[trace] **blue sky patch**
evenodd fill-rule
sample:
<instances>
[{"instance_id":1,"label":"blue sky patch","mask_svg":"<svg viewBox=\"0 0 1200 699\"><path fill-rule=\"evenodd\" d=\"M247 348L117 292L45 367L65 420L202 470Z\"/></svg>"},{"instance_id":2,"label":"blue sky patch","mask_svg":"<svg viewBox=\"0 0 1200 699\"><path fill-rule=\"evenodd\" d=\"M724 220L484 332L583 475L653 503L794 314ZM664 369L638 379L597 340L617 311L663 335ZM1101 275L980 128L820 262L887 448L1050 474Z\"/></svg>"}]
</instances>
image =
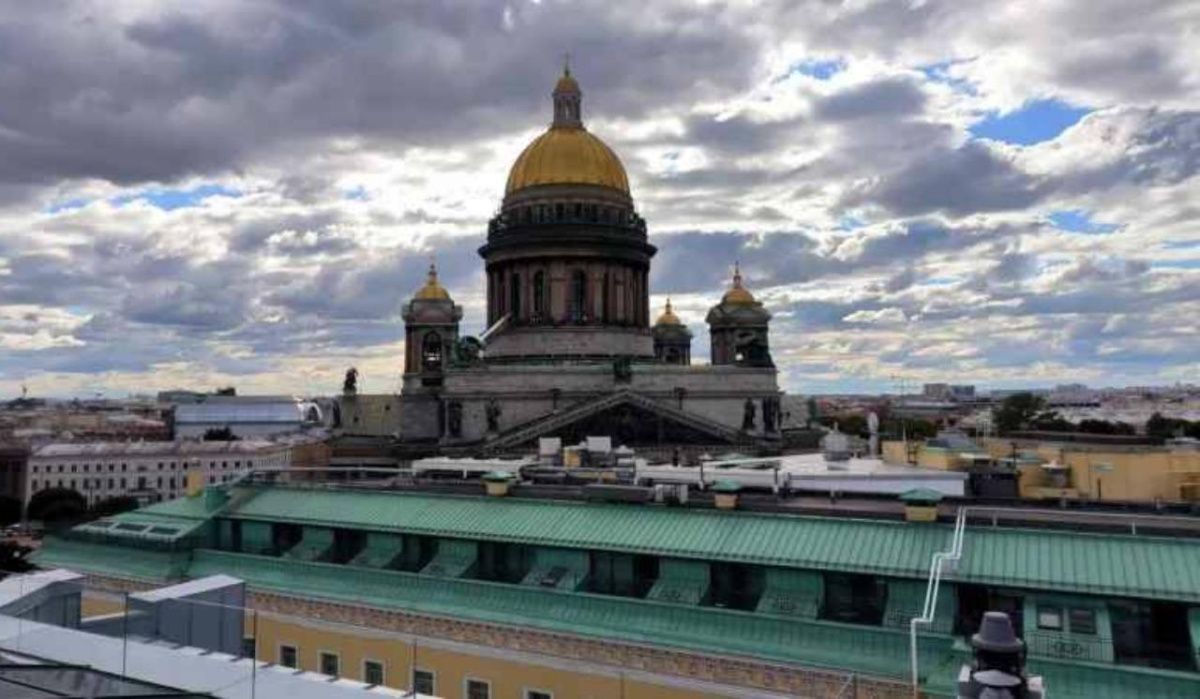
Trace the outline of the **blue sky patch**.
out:
<instances>
[{"instance_id":1,"label":"blue sky patch","mask_svg":"<svg viewBox=\"0 0 1200 699\"><path fill-rule=\"evenodd\" d=\"M1158 261L1151 263L1151 268L1178 269L1200 269L1200 258L1163 261Z\"/></svg>"},{"instance_id":2,"label":"blue sky patch","mask_svg":"<svg viewBox=\"0 0 1200 699\"><path fill-rule=\"evenodd\" d=\"M976 90L973 84L964 79L951 76L949 70L953 65L969 62L969 58L962 60L951 60L916 67L929 81L944 84L950 87L956 92L968 95L976 95Z\"/></svg>"},{"instance_id":3,"label":"blue sky patch","mask_svg":"<svg viewBox=\"0 0 1200 699\"><path fill-rule=\"evenodd\" d=\"M1056 99L1029 101L1019 109L1006 114L992 113L969 127L970 134L978 138L985 138L1012 144L1030 145L1054 139L1093 110L1085 108L1077 108Z\"/></svg>"},{"instance_id":4,"label":"blue sky patch","mask_svg":"<svg viewBox=\"0 0 1200 699\"><path fill-rule=\"evenodd\" d=\"M1116 230L1120 227L1115 224L1097 223L1092 220L1090 212L1079 210L1062 210L1051 213L1047 218L1054 227L1068 232L1092 234L1107 234Z\"/></svg>"},{"instance_id":5,"label":"blue sky patch","mask_svg":"<svg viewBox=\"0 0 1200 699\"><path fill-rule=\"evenodd\" d=\"M115 205L123 205L138 200L143 200L155 207L167 211L195 206L208 198L215 196L225 196L236 197L241 195L240 191L215 184L205 184L189 189L176 189L168 188L143 190L132 194L119 196L109 200Z\"/></svg>"},{"instance_id":6,"label":"blue sky patch","mask_svg":"<svg viewBox=\"0 0 1200 699\"><path fill-rule=\"evenodd\" d=\"M343 197L348 200L363 201L369 200L369 196L365 188L361 185L358 185L345 191Z\"/></svg>"},{"instance_id":7,"label":"blue sky patch","mask_svg":"<svg viewBox=\"0 0 1200 699\"><path fill-rule=\"evenodd\" d=\"M44 212L50 214L57 214L82 208L91 202L82 198L71 199L57 202L45 208Z\"/></svg>"},{"instance_id":8,"label":"blue sky patch","mask_svg":"<svg viewBox=\"0 0 1200 699\"><path fill-rule=\"evenodd\" d=\"M788 75L797 73L809 76L818 80L827 80L843 70L845 65L842 61L834 60L808 60L791 65Z\"/></svg>"},{"instance_id":9,"label":"blue sky patch","mask_svg":"<svg viewBox=\"0 0 1200 699\"><path fill-rule=\"evenodd\" d=\"M867 223L859 218L852 215L844 215L839 219L838 226L838 230L851 231L864 227Z\"/></svg>"}]
</instances>

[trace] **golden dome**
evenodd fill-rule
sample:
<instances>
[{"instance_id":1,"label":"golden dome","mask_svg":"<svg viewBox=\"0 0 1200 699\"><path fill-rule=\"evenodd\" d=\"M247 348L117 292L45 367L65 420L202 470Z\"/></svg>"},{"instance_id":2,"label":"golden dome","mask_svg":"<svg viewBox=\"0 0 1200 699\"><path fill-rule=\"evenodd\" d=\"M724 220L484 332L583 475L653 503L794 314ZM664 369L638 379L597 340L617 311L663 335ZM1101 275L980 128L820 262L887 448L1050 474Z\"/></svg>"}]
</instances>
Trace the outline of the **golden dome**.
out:
<instances>
[{"instance_id":1,"label":"golden dome","mask_svg":"<svg viewBox=\"0 0 1200 699\"><path fill-rule=\"evenodd\" d=\"M528 145L514 163L507 181L506 194L531 186L553 184L588 184L616 188L629 195L628 179L624 167L614 152L599 139L582 128L553 127Z\"/></svg>"},{"instance_id":2,"label":"golden dome","mask_svg":"<svg viewBox=\"0 0 1200 699\"><path fill-rule=\"evenodd\" d=\"M580 110L582 93L577 82L565 68L554 89L554 119L550 128L528 145L515 161L510 171L506 187L506 195L530 186L558 184L594 185L618 189L628 195L629 185L625 169L619 158L606 144L583 127Z\"/></svg>"},{"instance_id":3,"label":"golden dome","mask_svg":"<svg viewBox=\"0 0 1200 699\"><path fill-rule=\"evenodd\" d=\"M429 300L452 300L446 289L439 282L435 265L431 262L428 272L427 280L424 286L414 294L414 299Z\"/></svg>"},{"instance_id":4,"label":"golden dome","mask_svg":"<svg viewBox=\"0 0 1200 699\"><path fill-rule=\"evenodd\" d=\"M664 326L666 325L679 326L683 325L681 319L674 313L670 299L668 298L663 312L658 318L655 323L656 326Z\"/></svg>"},{"instance_id":5,"label":"golden dome","mask_svg":"<svg viewBox=\"0 0 1200 699\"><path fill-rule=\"evenodd\" d=\"M753 305L757 303L753 296L743 285L739 265L735 263L735 267L732 284L731 288L726 291L722 298L722 304L741 305Z\"/></svg>"}]
</instances>

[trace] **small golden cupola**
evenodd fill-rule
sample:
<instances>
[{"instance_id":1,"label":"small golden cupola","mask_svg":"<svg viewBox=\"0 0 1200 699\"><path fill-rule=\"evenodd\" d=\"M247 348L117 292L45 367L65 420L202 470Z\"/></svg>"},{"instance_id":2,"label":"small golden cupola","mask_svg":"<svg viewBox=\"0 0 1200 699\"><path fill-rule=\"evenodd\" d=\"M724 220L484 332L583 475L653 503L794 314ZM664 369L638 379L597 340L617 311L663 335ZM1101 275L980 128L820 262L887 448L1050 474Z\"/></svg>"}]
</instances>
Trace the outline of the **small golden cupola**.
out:
<instances>
[{"instance_id":1,"label":"small golden cupola","mask_svg":"<svg viewBox=\"0 0 1200 699\"><path fill-rule=\"evenodd\" d=\"M752 305L756 304L756 300L749 290L744 287L739 265L735 262L734 272L731 286L725 293L722 298L722 304L739 305Z\"/></svg>"},{"instance_id":2,"label":"small golden cupola","mask_svg":"<svg viewBox=\"0 0 1200 699\"><path fill-rule=\"evenodd\" d=\"M656 359L669 364L690 365L690 348L693 335L690 330L674 312L670 299L668 297L664 310L658 318L651 330L654 342L654 351Z\"/></svg>"},{"instance_id":3,"label":"small golden cupola","mask_svg":"<svg viewBox=\"0 0 1200 699\"><path fill-rule=\"evenodd\" d=\"M656 326L679 326L684 324L674 312L670 298L668 296L664 310L657 319L655 323Z\"/></svg>"},{"instance_id":4,"label":"small golden cupola","mask_svg":"<svg viewBox=\"0 0 1200 699\"><path fill-rule=\"evenodd\" d=\"M417 291L413 298L424 300L451 300L449 293L439 282L435 264L431 262L429 268L425 285Z\"/></svg>"}]
</instances>

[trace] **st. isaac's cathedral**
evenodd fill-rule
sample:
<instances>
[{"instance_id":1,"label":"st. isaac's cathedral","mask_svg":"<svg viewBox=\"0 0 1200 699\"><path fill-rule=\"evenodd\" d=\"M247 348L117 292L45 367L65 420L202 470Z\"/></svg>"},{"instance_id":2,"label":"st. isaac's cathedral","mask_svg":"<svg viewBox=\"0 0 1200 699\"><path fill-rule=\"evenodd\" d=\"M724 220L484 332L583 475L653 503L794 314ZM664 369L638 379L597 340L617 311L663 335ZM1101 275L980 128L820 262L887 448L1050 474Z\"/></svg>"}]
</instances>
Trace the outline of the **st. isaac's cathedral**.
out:
<instances>
[{"instance_id":1,"label":"st. isaac's cathedral","mask_svg":"<svg viewBox=\"0 0 1200 699\"><path fill-rule=\"evenodd\" d=\"M566 68L553 89L553 117L549 128L526 147L511 167L499 213L489 221L486 242L479 250L487 280L487 329L472 338L460 332L462 312L431 266L427 281L404 306L405 346L403 385L397 406L400 441L487 453L520 448L554 435L571 444L589 435L605 435L627 445L738 445L768 448L780 442L780 394L768 341L769 312L756 300L735 268L728 290L707 315L711 365L691 364L693 334L668 304L654 320L650 306L650 265L657 250L647 236L647 223L637 211L622 162L613 150L584 126L581 88Z\"/></svg>"}]
</instances>

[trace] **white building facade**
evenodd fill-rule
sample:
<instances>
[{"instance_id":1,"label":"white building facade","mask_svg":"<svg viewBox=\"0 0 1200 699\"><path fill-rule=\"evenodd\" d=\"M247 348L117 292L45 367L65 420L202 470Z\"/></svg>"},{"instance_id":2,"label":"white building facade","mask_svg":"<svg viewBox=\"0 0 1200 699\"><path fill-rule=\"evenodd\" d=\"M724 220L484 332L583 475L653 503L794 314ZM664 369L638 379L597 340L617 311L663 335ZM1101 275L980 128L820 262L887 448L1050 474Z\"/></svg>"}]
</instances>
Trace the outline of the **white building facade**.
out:
<instances>
[{"instance_id":1,"label":"white building facade","mask_svg":"<svg viewBox=\"0 0 1200 699\"><path fill-rule=\"evenodd\" d=\"M182 496L186 491L187 474L192 471L200 473L205 484L224 483L253 468L281 468L289 466L291 450L289 445L266 441L247 440L227 442L107 442L46 444L30 453L23 503L27 505L36 492L49 488L69 488L84 496L89 506L107 498L128 495L148 503Z\"/></svg>"}]
</instances>

